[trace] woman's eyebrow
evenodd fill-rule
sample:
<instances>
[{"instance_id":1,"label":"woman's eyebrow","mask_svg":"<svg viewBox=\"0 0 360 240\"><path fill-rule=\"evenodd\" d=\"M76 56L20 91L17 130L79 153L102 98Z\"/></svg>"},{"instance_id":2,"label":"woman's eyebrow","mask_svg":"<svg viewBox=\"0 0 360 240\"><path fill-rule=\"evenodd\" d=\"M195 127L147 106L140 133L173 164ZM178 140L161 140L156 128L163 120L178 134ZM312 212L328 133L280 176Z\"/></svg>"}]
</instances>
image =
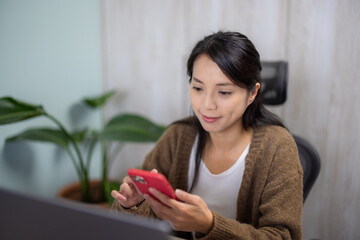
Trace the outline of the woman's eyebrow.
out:
<instances>
[{"instance_id":1,"label":"woman's eyebrow","mask_svg":"<svg viewBox=\"0 0 360 240\"><path fill-rule=\"evenodd\" d=\"M231 82L230 83L226 82L227 83L219 83L215 85L217 86L234 86L235 84ZM202 81L194 77L193 76L193 80L198 83L203 84L204 84Z\"/></svg>"},{"instance_id":2,"label":"woman's eyebrow","mask_svg":"<svg viewBox=\"0 0 360 240\"><path fill-rule=\"evenodd\" d=\"M233 83L218 83L220 84L216 84L216 86L235 86L235 84Z\"/></svg>"},{"instance_id":3,"label":"woman's eyebrow","mask_svg":"<svg viewBox=\"0 0 360 240\"><path fill-rule=\"evenodd\" d=\"M193 80L198 83L202 84L204 83L200 80L194 77L193 76Z\"/></svg>"}]
</instances>

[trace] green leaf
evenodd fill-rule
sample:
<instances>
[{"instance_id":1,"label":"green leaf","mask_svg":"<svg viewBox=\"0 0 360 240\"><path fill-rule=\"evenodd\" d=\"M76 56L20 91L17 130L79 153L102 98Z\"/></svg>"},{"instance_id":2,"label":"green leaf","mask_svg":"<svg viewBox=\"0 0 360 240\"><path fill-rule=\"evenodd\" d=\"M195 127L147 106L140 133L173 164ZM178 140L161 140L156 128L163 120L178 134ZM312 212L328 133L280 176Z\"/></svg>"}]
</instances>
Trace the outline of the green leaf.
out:
<instances>
[{"instance_id":1,"label":"green leaf","mask_svg":"<svg viewBox=\"0 0 360 240\"><path fill-rule=\"evenodd\" d=\"M89 107L94 108L98 108L104 106L109 99L117 92L113 90L99 96L91 98L87 98L83 99L83 102L89 106Z\"/></svg>"},{"instance_id":2,"label":"green leaf","mask_svg":"<svg viewBox=\"0 0 360 240\"><path fill-rule=\"evenodd\" d=\"M112 140L128 142L156 142L163 133L165 131L166 127L156 124L144 117L138 115L132 114L120 114L111 119L105 127L103 133L102 137L108 140Z\"/></svg>"},{"instance_id":3,"label":"green leaf","mask_svg":"<svg viewBox=\"0 0 360 240\"><path fill-rule=\"evenodd\" d=\"M13 123L21 121L46 114L42 106L40 105L34 105L17 100L11 97L3 97L1 98L0 99L0 125Z\"/></svg>"},{"instance_id":4,"label":"green leaf","mask_svg":"<svg viewBox=\"0 0 360 240\"><path fill-rule=\"evenodd\" d=\"M77 142L81 142L84 141L87 136L89 131L87 130L89 129L84 129L82 130L76 131L71 134L72 138Z\"/></svg>"},{"instance_id":5,"label":"green leaf","mask_svg":"<svg viewBox=\"0 0 360 240\"><path fill-rule=\"evenodd\" d=\"M35 129L28 129L21 133L6 139L6 141L28 140L44 142L53 143L62 147L66 149L68 149L69 144L69 140L63 132L57 129L45 128L39 128Z\"/></svg>"}]
</instances>

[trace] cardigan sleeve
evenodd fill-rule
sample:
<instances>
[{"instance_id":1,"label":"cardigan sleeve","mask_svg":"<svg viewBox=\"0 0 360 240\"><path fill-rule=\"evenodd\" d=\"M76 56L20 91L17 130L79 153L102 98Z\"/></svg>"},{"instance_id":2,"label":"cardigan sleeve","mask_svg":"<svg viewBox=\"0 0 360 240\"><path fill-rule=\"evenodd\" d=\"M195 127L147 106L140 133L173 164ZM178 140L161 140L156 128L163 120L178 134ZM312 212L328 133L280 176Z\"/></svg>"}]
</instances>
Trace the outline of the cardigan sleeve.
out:
<instances>
[{"instance_id":1,"label":"cardigan sleeve","mask_svg":"<svg viewBox=\"0 0 360 240\"><path fill-rule=\"evenodd\" d=\"M146 156L144 161L142 165L142 169L148 170L157 169L158 172L163 174L164 176L168 178L170 169L171 169L174 149L177 146L173 146L176 144L176 128L172 124L160 138L155 146Z\"/></svg>"},{"instance_id":2,"label":"cardigan sleeve","mask_svg":"<svg viewBox=\"0 0 360 240\"><path fill-rule=\"evenodd\" d=\"M111 208L111 212L113 215L117 215L120 212L124 212L137 215L145 216L151 218L156 218L156 216L149 206L148 205L146 201L144 201L137 206L132 208L126 208L121 205L117 200L115 200L112 205Z\"/></svg>"},{"instance_id":3,"label":"cardigan sleeve","mask_svg":"<svg viewBox=\"0 0 360 240\"><path fill-rule=\"evenodd\" d=\"M244 240L257 239L289 239L302 240L302 207L303 203L302 190L302 184L303 174L298 155L296 144L290 134L286 134L279 139L270 143L275 145L271 159L268 165L263 167L268 169L260 195L259 202L253 204L258 206L258 217L252 213L252 224L246 223L242 223L238 221L226 218L214 212L214 223L213 227L207 235L203 236L196 234L199 239L240 239ZM254 221L257 217L259 219Z\"/></svg>"},{"instance_id":4,"label":"cardigan sleeve","mask_svg":"<svg viewBox=\"0 0 360 240\"><path fill-rule=\"evenodd\" d=\"M172 144L171 144L174 133L175 129L171 125L160 138L157 143L155 147L146 156L142 166L142 169L150 171L155 168L161 173L168 177L168 173L171 165L171 148L173 148ZM111 208L112 212L120 211L153 218L156 218L156 216L149 206L146 201L142 202L139 206L131 208L124 208L116 199Z\"/></svg>"}]
</instances>

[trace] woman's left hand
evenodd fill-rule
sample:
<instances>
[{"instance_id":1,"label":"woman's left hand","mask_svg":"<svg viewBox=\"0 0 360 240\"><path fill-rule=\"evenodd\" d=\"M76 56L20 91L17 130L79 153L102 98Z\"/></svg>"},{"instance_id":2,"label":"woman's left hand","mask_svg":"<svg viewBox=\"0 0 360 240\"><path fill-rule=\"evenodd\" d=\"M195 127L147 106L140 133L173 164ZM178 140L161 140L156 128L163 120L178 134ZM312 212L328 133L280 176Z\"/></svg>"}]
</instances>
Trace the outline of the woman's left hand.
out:
<instances>
[{"instance_id":1,"label":"woman's left hand","mask_svg":"<svg viewBox=\"0 0 360 240\"><path fill-rule=\"evenodd\" d=\"M155 189L151 188L150 187L149 191L156 199L146 194L144 196L150 206L157 216L162 219L170 223L173 229L177 231L196 231L201 233L206 234L210 231L213 225L213 215L202 198L196 195L194 195L178 189L174 192L179 201L169 198L167 195L163 194Z\"/></svg>"}]
</instances>

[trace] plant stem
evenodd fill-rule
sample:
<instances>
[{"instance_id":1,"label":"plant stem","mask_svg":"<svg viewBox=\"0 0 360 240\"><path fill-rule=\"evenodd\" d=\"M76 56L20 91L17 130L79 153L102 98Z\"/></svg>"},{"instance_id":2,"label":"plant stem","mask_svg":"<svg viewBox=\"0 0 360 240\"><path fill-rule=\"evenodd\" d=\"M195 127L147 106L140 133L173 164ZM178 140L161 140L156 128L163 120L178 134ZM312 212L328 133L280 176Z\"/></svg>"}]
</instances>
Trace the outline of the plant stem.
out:
<instances>
[{"instance_id":1,"label":"plant stem","mask_svg":"<svg viewBox=\"0 0 360 240\"><path fill-rule=\"evenodd\" d=\"M96 144L97 139L96 138L95 136L91 141L88 152L86 162L86 169L90 169L90 165L91 161L94 148Z\"/></svg>"},{"instance_id":2,"label":"plant stem","mask_svg":"<svg viewBox=\"0 0 360 240\"><path fill-rule=\"evenodd\" d=\"M81 184L82 188L82 195L83 201L87 202L91 202L91 198L89 185L88 172L84 165L83 157L82 156L78 145L71 135L67 132L65 128L56 118L51 115L47 113L44 113L44 115L53 121L60 129L66 136L70 141L70 142L73 146L78 157L79 164L80 168L80 172L82 173L82 177L80 179Z\"/></svg>"},{"instance_id":3,"label":"plant stem","mask_svg":"<svg viewBox=\"0 0 360 240\"><path fill-rule=\"evenodd\" d=\"M103 196L106 200L107 197L105 193L105 188L107 183L108 167L108 158L107 154L108 146L106 141L104 140L100 140L101 144L102 158L102 177L101 181ZM105 125L105 117L104 106L101 106L101 121L102 129L104 129Z\"/></svg>"},{"instance_id":4,"label":"plant stem","mask_svg":"<svg viewBox=\"0 0 360 240\"><path fill-rule=\"evenodd\" d=\"M105 189L105 184L107 179L108 165L107 167L108 163L107 150L107 145L105 141L102 141L102 162L103 166L101 167L103 167L102 172L102 184Z\"/></svg>"},{"instance_id":5,"label":"plant stem","mask_svg":"<svg viewBox=\"0 0 360 240\"><path fill-rule=\"evenodd\" d=\"M82 179L82 174L80 169L76 162L76 160L70 149L67 148L66 151L69 155L72 161L74 166L75 166L76 171L80 180Z\"/></svg>"}]
</instances>

